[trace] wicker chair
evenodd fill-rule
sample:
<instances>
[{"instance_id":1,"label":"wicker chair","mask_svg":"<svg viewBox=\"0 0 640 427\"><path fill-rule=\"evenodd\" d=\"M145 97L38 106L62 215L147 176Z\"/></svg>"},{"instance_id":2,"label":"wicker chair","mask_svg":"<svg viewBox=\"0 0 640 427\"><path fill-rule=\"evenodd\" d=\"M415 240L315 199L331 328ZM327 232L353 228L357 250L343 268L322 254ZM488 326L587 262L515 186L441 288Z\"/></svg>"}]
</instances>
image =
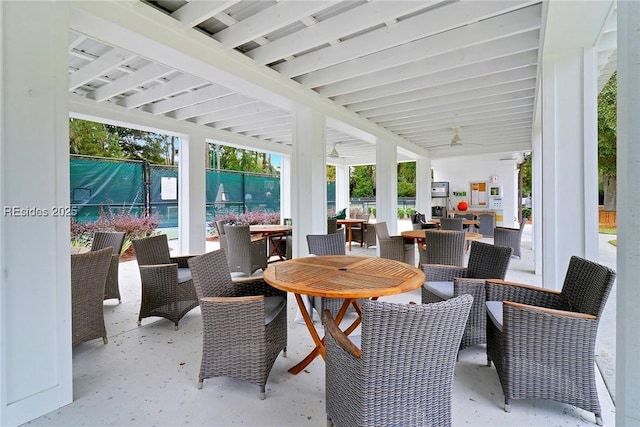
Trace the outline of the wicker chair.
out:
<instances>
[{"instance_id":1,"label":"wicker chair","mask_svg":"<svg viewBox=\"0 0 640 427\"><path fill-rule=\"evenodd\" d=\"M510 412L510 399L538 398L555 400L579 407L595 414L597 424L602 426L602 416L595 380L595 342L599 321L615 278L615 271L602 265L574 256L570 260L561 292L508 282L487 280L487 313L489 318L487 328L487 356L489 366L493 360L505 397L505 411Z\"/></svg>"},{"instance_id":2,"label":"wicker chair","mask_svg":"<svg viewBox=\"0 0 640 427\"><path fill-rule=\"evenodd\" d=\"M464 294L471 294L474 299L470 315L460 345L460 349L486 342L485 279L504 279L511 259L511 248L500 247L477 241L472 241L467 267L440 265L423 264L422 268L426 277L426 281L422 288L422 304L438 302Z\"/></svg>"},{"instance_id":3,"label":"wicker chair","mask_svg":"<svg viewBox=\"0 0 640 427\"><path fill-rule=\"evenodd\" d=\"M95 251L110 247L112 248L112 257L105 287L104 300L113 299L118 299L119 304L121 301L121 297L119 289L119 282L118 278L119 272L120 255L124 241L125 233L123 232L94 232L91 251Z\"/></svg>"},{"instance_id":4,"label":"wicker chair","mask_svg":"<svg viewBox=\"0 0 640 427\"><path fill-rule=\"evenodd\" d=\"M365 240L365 247L370 248L368 247L373 247L377 246L376 231L376 224L374 223L367 223L366 225Z\"/></svg>"},{"instance_id":5,"label":"wicker chair","mask_svg":"<svg viewBox=\"0 0 640 427\"><path fill-rule=\"evenodd\" d=\"M330 234L336 233L338 229L337 223L337 219L333 218L328 218L327 221L327 233Z\"/></svg>"},{"instance_id":6,"label":"wicker chair","mask_svg":"<svg viewBox=\"0 0 640 427\"><path fill-rule=\"evenodd\" d=\"M522 219L519 229L504 227L494 227L494 244L497 246L511 247L513 251L513 256L521 257L521 241L524 228L526 223L526 219Z\"/></svg>"},{"instance_id":7,"label":"wicker chair","mask_svg":"<svg viewBox=\"0 0 640 427\"><path fill-rule=\"evenodd\" d=\"M306 235L308 246L309 254L320 256L325 255L346 255L345 244L345 239L344 232L324 235ZM325 309L329 310L332 316L336 316L345 300L341 298L309 297L311 302L311 306L321 315ZM347 312L352 312L356 310L351 305ZM313 318L313 310L311 310L310 317ZM364 300L359 301L361 304Z\"/></svg>"},{"instance_id":8,"label":"wicker chair","mask_svg":"<svg viewBox=\"0 0 640 427\"><path fill-rule=\"evenodd\" d=\"M163 234L154 236L132 240L135 251L141 277L142 289L141 307L138 319L138 326L143 318L157 316L173 321L177 331L179 321L186 313L198 306L198 302L187 261L190 256L170 257L167 236Z\"/></svg>"},{"instance_id":9,"label":"wicker chair","mask_svg":"<svg viewBox=\"0 0 640 427\"><path fill-rule=\"evenodd\" d=\"M426 229L425 232L425 249L419 248L420 264L435 264L461 266L464 265L465 231L441 230Z\"/></svg>"},{"instance_id":10,"label":"wicker chair","mask_svg":"<svg viewBox=\"0 0 640 427\"><path fill-rule=\"evenodd\" d=\"M326 409L328 421L340 426L450 426L452 390L456 355L464 327L472 302L472 296L464 295L438 304L422 305L400 304L376 301L366 301L362 307L362 336L349 339L335 323L329 312L325 310L326 372Z\"/></svg>"},{"instance_id":11,"label":"wicker chair","mask_svg":"<svg viewBox=\"0 0 640 427\"><path fill-rule=\"evenodd\" d=\"M260 386L260 399L265 399L265 386L272 367L280 351L286 356L287 334L287 296L285 292L273 288L261 279L251 278L241 281L232 281L224 250L218 250L188 259L200 303L203 325L203 349L198 388L202 388L204 379L223 376L237 378Z\"/></svg>"},{"instance_id":12,"label":"wicker chair","mask_svg":"<svg viewBox=\"0 0 640 427\"><path fill-rule=\"evenodd\" d=\"M440 221L440 229L442 230L446 230L463 231L464 227L463 228L463 223L464 219L462 218L442 218Z\"/></svg>"},{"instance_id":13,"label":"wicker chair","mask_svg":"<svg viewBox=\"0 0 640 427\"><path fill-rule=\"evenodd\" d=\"M367 230L365 223L363 228L359 225L353 224L351 229L352 231L352 241L357 242L365 242L366 238L366 234ZM354 218L357 219L362 219L368 222L370 218L370 214L356 214Z\"/></svg>"},{"instance_id":14,"label":"wicker chair","mask_svg":"<svg viewBox=\"0 0 640 427\"><path fill-rule=\"evenodd\" d=\"M476 215L471 213L467 213L469 214L454 214L454 218L460 218L464 220L476 220ZM476 228L474 225L469 225L467 226L463 225L463 229L467 231L474 232L475 232Z\"/></svg>"},{"instance_id":15,"label":"wicker chair","mask_svg":"<svg viewBox=\"0 0 640 427\"><path fill-rule=\"evenodd\" d=\"M245 276L252 276L256 271L266 269L268 263L267 254L267 238L252 241L249 225L239 225L225 224L224 226L227 243L227 249L226 253L229 269L232 273L240 273Z\"/></svg>"},{"instance_id":16,"label":"wicker chair","mask_svg":"<svg viewBox=\"0 0 640 427\"><path fill-rule=\"evenodd\" d=\"M72 308L72 346L83 342L102 337L105 345L108 341L104 320L103 308L104 292L112 257L112 249L109 247L104 249L71 255L71 286Z\"/></svg>"},{"instance_id":17,"label":"wicker chair","mask_svg":"<svg viewBox=\"0 0 640 427\"><path fill-rule=\"evenodd\" d=\"M413 243L409 244L405 244L405 239L401 236L389 236L388 230L386 222L377 222L375 227L376 233L378 239L377 243L380 257L408 263L414 266L415 262L415 248Z\"/></svg>"},{"instance_id":18,"label":"wicker chair","mask_svg":"<svg viewBox=\"0 0 640 427\"><path fill-rule=\"evenodd\" d=\"M228 250L227 243L227 241L225 233L224 226L227 222L224 220L219 220L214 222L218 233L219 245L219 247L225 250Z\"/></svg>"}]
</instances>

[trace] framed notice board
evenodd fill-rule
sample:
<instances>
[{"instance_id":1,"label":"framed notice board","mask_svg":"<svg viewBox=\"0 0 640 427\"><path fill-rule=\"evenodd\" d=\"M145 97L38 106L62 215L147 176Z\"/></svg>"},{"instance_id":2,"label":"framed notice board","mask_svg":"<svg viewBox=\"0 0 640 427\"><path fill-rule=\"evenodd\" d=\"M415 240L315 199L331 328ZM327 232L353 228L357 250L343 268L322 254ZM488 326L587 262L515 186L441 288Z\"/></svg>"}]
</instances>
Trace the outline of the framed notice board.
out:
<instances>
[{"instance_id":1,"label":"framed notice board","mask_svg":"<svg viewBox=\"0 0 640 427\"><path fill-rule=\"evenodd\" d=\"M470 182L470 205L473 206L486 207L488 204L488 193L487 195L488 186L486 182Z\"/></svg>"}]
</instances>

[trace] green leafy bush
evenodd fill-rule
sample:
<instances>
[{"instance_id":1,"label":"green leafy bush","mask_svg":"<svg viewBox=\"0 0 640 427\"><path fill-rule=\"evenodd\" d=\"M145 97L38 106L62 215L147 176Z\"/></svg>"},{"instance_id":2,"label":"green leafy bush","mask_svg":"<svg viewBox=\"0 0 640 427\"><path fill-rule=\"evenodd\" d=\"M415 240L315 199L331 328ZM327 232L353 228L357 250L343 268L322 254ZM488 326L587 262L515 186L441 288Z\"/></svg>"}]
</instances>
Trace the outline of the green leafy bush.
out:
<instances>
[{"instance_id":1,"label":"green leafy bush","mask_svg":"<svg viewBox=\"0 0 640 427\"><path fill-rule=\"evenodd\" d=\"M397 208L397 215L398 219L404 219L405 217L405 209L403 208Z\"/></svg>"}]
</instances>

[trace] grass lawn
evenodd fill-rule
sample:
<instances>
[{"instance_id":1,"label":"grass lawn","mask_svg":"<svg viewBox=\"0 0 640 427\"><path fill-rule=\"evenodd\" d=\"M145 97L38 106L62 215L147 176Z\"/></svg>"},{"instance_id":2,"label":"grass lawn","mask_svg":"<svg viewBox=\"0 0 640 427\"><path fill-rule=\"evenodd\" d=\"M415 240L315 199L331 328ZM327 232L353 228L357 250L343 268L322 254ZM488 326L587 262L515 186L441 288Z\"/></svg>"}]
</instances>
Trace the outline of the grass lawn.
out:
<instances>
[{"instance_id":1,"label":"grass lawn","mask_svg":"<svg viewBox=\"0 0 640 427\"><path fill-rule=\"evenodd\" d=\"M599 233L602 234L609 234L613 235L617 234L617 228L615 227L600 226L599 229ZM613 246L617 246L617 240L610 240L609 243L613 245Z\"/></svg>"}]
</instances>

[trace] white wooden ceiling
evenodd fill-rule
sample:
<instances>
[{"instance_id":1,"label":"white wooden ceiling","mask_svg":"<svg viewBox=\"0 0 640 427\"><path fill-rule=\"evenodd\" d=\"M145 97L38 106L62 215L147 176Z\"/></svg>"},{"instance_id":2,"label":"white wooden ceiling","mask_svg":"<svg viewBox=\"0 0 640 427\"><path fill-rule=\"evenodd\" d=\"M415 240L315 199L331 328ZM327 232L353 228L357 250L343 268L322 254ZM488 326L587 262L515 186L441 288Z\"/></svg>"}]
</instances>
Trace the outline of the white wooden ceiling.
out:
<instances>
[{"instance_id":1,"label":"white wooden ceiling","mask_svg":"<svg viewBox=\"0 0 640 427\"><path fill-rule=\"evenodd\" d=\"M505 153L530 151L538 84L540 55L543 41L546 5L539 1L415 1L362 0L344 1L285 0L159 1L71 2L69 46L69 91L77 97L118 108L191 123L247 137L278 153L292 144L292 113L297 103L321 105L328 117L327 154L335 144L345 163L354 164L375 161L372 133L390 137L408 152L427 153L433 158L482 153ZM601 87L615 68L615 8L602 35L600 55ZM457 128L463 145L449 146Z\"/></svg>"}]
</instances>

